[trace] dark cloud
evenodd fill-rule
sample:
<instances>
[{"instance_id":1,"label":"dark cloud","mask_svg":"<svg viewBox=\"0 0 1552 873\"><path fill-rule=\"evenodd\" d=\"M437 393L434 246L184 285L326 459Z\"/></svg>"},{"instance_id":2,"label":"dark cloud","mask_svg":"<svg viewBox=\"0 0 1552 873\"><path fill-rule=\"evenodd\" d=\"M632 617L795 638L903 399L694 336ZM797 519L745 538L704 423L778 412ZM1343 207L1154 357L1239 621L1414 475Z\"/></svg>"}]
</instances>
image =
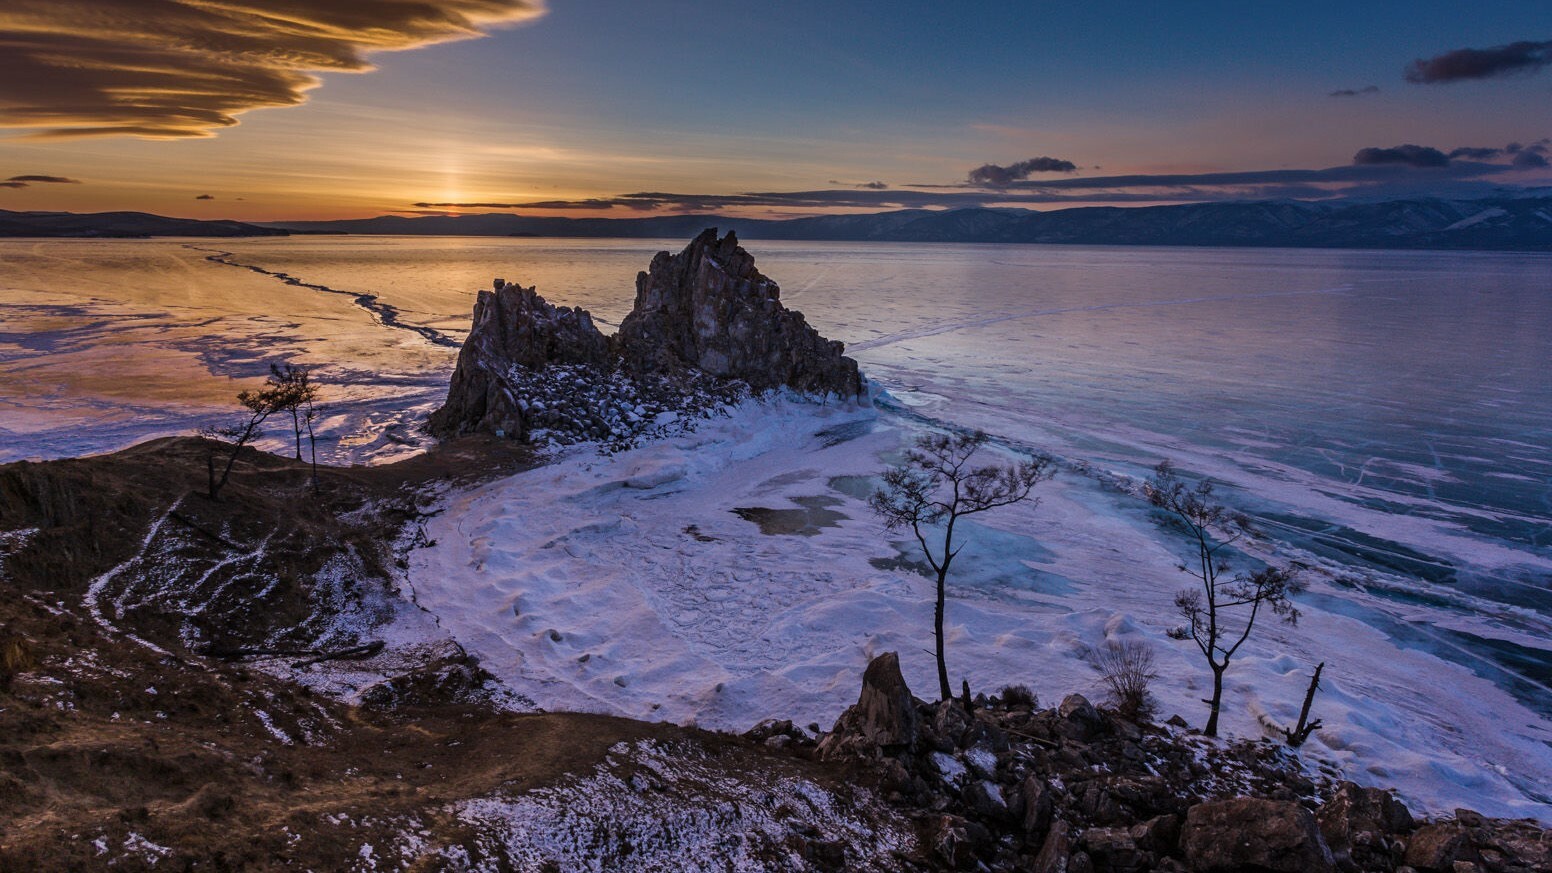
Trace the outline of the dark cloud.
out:
<instances>
[{"instance_id":1,"label":"dark cloud","mask_svg":"<svg viewBox=\"0 0 1552 873\"><path fill-rule=\"evenodd\" d=\"M827 182L832 185L846 186L860 189L879 190L885 190L889 188L889 184L881 181L872 181L857 183L846 182L832 179Z\"/></svg>"},{"instance_id":2,"label":"dark cloud","mask_svg":"<svg viewBox=\"0 0 1552 873\"><path fill-rule=\"evenodd\" d=\"M412 205L423 210L446 209L454 208L459 209L611 209L618 205L617 199L600 199L594 198L583 200L555 200L520 202L417 202Z\"/></svg>"},{"instance_id":3,"label":"dark cloud","mask_svg":"<svg viewBox=\"0 0 1552 873\"><path fill-rule=\"evenodd\" d=\"M13 176L4 181L9 182L65 184L81 184L80 180L67 177L50 175L29 174Z\"/></svg>"},{"instance_id":4,"label":"dark cloud","mask_svg":"<svg viewBox=\"0 0 1552 873\"><path fill-rule=\"evenodd\" d=\"M1358 89L1340 89L1329 92L1327 96L1341 98L1362 96L1379 93L1381 89L1376 85L1371 84Z\"/></svg>"},{"instance_id":5,"label":"dark cloud","mask_svg":"<svg viewBox=\"0 0 1552 873\"><path fill-rule=\"evenodd\" d=\"M1052 172L1070 173L1077 171L1077 167L1072 161L1043 156L1004 166L993 164L986 164L969 171L967 178L969 184L996 187L1000 187L1026 179L1032 174Z\"/></svg>"},{"instance_id":6,"label":"dark cloud","mask_svg":"<svg viewBox=\"0 0 1552 873\"><path fill-rule=\"evenodd\" d=\"M741 209L865 210L1032 206L1041 204L1205 202L1230 200L1327 199L1339 197L1484 196L1502 192L1493 177L1529 167L1475 160L1453 161L1438 149L1406 144L1392 149L1363 149L1350 165L1318 169L1287 169L1181 174L1138 174L1015 181L991 190L977 184L915 184L885 190L836 181L830 184L847 187L828 190L718 194L659 192L635 192L608 198L498 202L424 202L413 204L419 210L460 209L626 210L639 213L694 213ZM1460 158L1503 157L1505 149L1455 149ZM1522 148L1521 153L1542 157L1552 140L1544 140Z\"/></svg>"},{"instance_id":7,"label":"dark cloud","mask_svg":"<svg viewBox=\"0 0 1552 873\"><path fill-rule=\"evenodd\" d=\"M1470 160L1488 160L1503 155L1506 151L1500 148L1482 147L1459 147L1450 151L1447 156L1451 160L1463 158Z\"/></svg>"},{"instance_id":8,"label":"dark cloud","mask_svg":"<svg viewBox=\"0 0 1552 873\"><path fill-rule=\"evenodd\" d=\"M28 183L16 181L8 181L0 181L0 188L11 189L19 189L28 187Z\"/></svg>"},{"instance_id":9,"label":"dark cloud","mask_svg":"<svg viewBox=\"0 0 1552 873\"><path fill-rule=\"evenodd\" d=\"M481 35L487 29L536 17L545 11L540 0L112 0L4 0L0 14L0 127L27 129L34 139L123 135L157 138L201 137L237 122L236 115L251 109L299 104L320 81L317 72L358 72L372 69L366 53L406 49Z\"/></svg>"},{"instance_id":10,"label":"dark cloud","mask_svg":"<svg viewBox=\"0 0 1552 873\"><path fill-rule=\"evenodd\" d=\"M1549 162L1542 152L1528 149L1516 154L1511 165L1517 169L1541 169L1549 167Z\"/></svg>"},{"instance_id":11,"label":"dark cloud","mask_svg":"<svg viewBox=\"0 0 1552 873\"><path fill-rule=\"evenodd\" d=\"M1552 63L1552 41L1540 42L1523 41L1484 49L1458 49L1431 58L1414 60L1406 69L1404 75L1408 82L1423 84L1441 84L1466 80L1496 78L1520 74L1533 73Z\"/></svg>"},{"instance_id":12,"label":"dark cloud","mask_svg":"<svg viewBox=\"0 0 1552 873\"><path fill-rule=\"evenodd\" d=\"M214 195L208 194L200 194L193 199L198 200L213 200L215 199Z\"/></svg>"},{"instance_id":13,"label":"dark cloud","mask_svg":"<svg viewBox=\"0 0 1552 873\"><path fill-rule=\"evenodd\" d=\"M1401 165L1420 168L1446 167L1451 159L1438 149L1409 144L1388 148L1369 147L1360 150L1353 156L1353 164L1358 165Z\"/></svg>"}]
</instances>

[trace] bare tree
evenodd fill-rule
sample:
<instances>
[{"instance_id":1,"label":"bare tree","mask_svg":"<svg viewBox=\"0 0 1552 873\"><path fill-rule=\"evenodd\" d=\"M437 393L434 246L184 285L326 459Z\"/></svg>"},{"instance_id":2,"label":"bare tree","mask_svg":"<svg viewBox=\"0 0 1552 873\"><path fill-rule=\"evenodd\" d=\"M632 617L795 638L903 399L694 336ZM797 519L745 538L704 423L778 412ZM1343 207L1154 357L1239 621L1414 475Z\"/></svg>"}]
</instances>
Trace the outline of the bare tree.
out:
<instances>
[{"instance_id":1,"label":"bare tree","mask_svg":"<svg viewBox=\"0 0 1552 873\"><path fill-rule=\"evenodd\" d=\"M980 431L970 434L931 434L920 437L901 463L884 471L883 486L870 496L869 505L889 529L910 528L936 578L936 604L934 624L937 668L941 700L952 699L945 656L944 619L947 578L951 564L964 545L955 541L959 519L1026 500L1037 483L1054 475L1054 460L1042 454L1028 461L1004 465L992 464L972 468L971 460L989 439Z\"/></svg>"},{"instance_id":2,"label":"bare tree","mask_svg":"<svg viewBox=\"0 0 1552 873\"><path fill-rule=\"evenodd\" d=\"M262 434L262 425L271 416L284 410L291 394L285 387L267 381L262 389L255 391L242 391L237 396L238 403L247 411L247 418L242 424L217 426L203 428L199 433L207 438L232 441L232 445L223 469L218 478L215 471L215 456L213 450L207 457L207 486L209 499L218 500L220 492L227 483L238 456L243 448Z\"/></svg>"},{"instance_id":3,"label":"bare tree","mask_svg":"<svg viewBox=\"0 0 1552 873\"><path fill-rule=\"evenodd\" d=\"M1196 546L1196 565L1181 564L1180 569L1200 581L1200 588L1181 591L1175 598L1176 607L1189 624L1170 632L1173 638L1193 640L1209 664L1213 677L1213 693L1209 700L1210 713L1204 734L1216 737L1222 700L1223 678L1231 660L1248 638L1263 607L1292 625L1300 616L1290 597L1303 590L1303 583L1289 570L1271 565L1255 572L1234 574L1221 553L1249 531L1249 520L1242 514L1233 512L1214 499L1212 482L1205 479L1190 488L1176 475L1172 464L1166 461L1159 464L1151 481L1144 486L1144 494L1154 506L1171 513L1182 523Z\"/></svg>"},{"instance_id":4,"label":"bare tree","mask_svg":"<svg viewBox=\"0 0 1552 873\"><path fill-rule=\"evenodd\" d=\"M303 399L303 418L309 442L310 454L311 484L315 494L319 489L315 425L320 413L316 403L317 389L313 388Z\"/></svg>"},{"instance_id":5,"label":"bare tree","mask_svg":"<svg viewBox=\"0 0 1552 873\"><path fill-rule=\"evenodd\" d=\"M289 413L293 427L295 460L302 460L301 439L304 428L308 429L311 437L311 421L304 421L304 417L311 412L318 393L318 387L312 382L309 368L288 363L280 364L271 363L270 374L266 381L266 386L274 390L281 411Z\"/></svg>"}]
</instances>

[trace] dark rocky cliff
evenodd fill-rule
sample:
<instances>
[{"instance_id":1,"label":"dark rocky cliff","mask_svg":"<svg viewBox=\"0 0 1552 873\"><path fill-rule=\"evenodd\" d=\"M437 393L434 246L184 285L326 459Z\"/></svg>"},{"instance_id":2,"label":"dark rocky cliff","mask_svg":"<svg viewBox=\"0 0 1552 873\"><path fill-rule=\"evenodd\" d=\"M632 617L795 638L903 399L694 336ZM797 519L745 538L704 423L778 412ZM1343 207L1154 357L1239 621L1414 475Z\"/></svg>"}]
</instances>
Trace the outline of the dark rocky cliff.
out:
<instances>
[{"instance_id":1,"label":"dark rocky cliff","mask_svg":"<svg viewBox=\"0 0 1552 873\"><path fill-rule=\"evenodd\" d=\"M676 256L660 251L647 271L638 275L635 305L614 338L601 334L586 311L553 306L531 289L496 281L494 291L482 292L476 302L471 330L459 356L446 403L431 416L429 430L443 437L483 431L525 440L538 427L579 439L612 438L638 431L684 404L695 407L728 395L732 387L762 390L786 387L805 393L853 398L865 393L857 362L843 355L843 343L825 339L796 312L780 304L778 284L761 274L732 233L720 238L708 228Z\"/></svg>"}]
</instances>

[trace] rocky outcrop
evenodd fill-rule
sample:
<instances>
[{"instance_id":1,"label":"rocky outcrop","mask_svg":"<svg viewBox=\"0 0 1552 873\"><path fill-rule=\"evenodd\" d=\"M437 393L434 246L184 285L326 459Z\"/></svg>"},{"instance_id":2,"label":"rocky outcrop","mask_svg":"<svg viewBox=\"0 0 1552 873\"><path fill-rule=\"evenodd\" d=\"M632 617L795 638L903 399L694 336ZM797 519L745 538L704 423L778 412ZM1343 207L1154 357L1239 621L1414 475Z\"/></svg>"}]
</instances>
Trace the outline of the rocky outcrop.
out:
<instances>
[{"instance_id":1,"label":"rocky outcrop","mask_svg":"<svg viewBox=\"0 0 1552 873\"><path fill-rule=\"evenodd\" d=\"M755 270L753 257L739 246L733 233L719 239L710 228L677 255L661 252L638 278L635 306L614 338L602 335L584 309L552 306L531 289L496 280L494 290L479 294L470 331L459 355L446 403L430 416L429 431L444 438L482 431L524 440L540 429L560 442L619 439L647 433L666 416L678 421L709 406L738 399L743 391L785 387L812 394L857 397L865 390L856 362L842 354L843 344L822 338L799 314L781 305L778 285Z\"/></svg>"},{"instance_id":2,"label":"rocky outcrop","mask_svg":"<svg viewBox=\"0 0 1552 873\"><path fill-rule=\"evenodd\" d=\"M913 747L917 740L919 720L915 702L901 674L897 653L889 652L875 657L864 671L863 686L858 703L846 710L837 721L835 727L820 745L819 752L822 758L830 759L849 756L869 756L894 753Z\"/></svg>"},{"instance_id":3,"label":"rocky outcrop","mask_svg":"<svg viewBox=\"0 0 1552 873\"><path fill-rule=\"evenodd\" d=\"M742 380L758 390L784 386L807 392L857 396L863 388L856 362L843 356L843 344L823 338L798 313L781 305L778 285L755 268L753 257L739 245L733 232L719 239L715 227L702 232L681 254L658 253L647 271L638 275L634 310L622 321L617 340L627 363L638 371L659 372L693 368L720 377Z\"/></svg>"},{"instance_id":4,"label":"rocky outcrop","mask_svg":"<svg viewBox=\"0 0 1552 873\"><path fill-rule=\"evenodd\" d=\"M925 703L910 696L896 655L888 652L869 663L858 702L817 743L787 722L764 722L745 736L756 743L820 757L872 782L882 797L918 824L919 864L901 869L1060 873L1206 873L1294 871L1384 873L1527 873L1552 869L1552 833L1532 822L1488 819L1468 810L1418 828L1406 806L1389 792L1354 784L1313 781L1287 747L1264 740L1227 742L1206 738L1184 728L1129 719L1074 694L1045 710L1027 688L1007 688L998 696Z\"/></svg>"},{"instance_id":5,"label":"rocky outcrop","mask_svg":"<svg viewBox=\"0 0 1552 873\"><path fill-rule=\"evenodd\" d=\"M492 291L481 291L476 301L470 332L459 354L446 403L431 415L430 431L445 437L480 431L525 438L531 418L524 406L519 384L523 376L557 364L578 364L606 368L613 362L609 340L596 327L586 310L553 306L531 289L496 280Z\"/></svg>"}]
</instances>

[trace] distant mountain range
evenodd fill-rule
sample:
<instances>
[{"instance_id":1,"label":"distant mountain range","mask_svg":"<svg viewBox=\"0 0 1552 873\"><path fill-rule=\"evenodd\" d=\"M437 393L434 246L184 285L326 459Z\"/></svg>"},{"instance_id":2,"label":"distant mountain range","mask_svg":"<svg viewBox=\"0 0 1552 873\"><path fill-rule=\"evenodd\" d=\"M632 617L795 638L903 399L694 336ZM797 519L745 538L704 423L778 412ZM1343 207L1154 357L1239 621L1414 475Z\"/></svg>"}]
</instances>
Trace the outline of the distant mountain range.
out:
<instances>
[{"instance_id":1,"label":"distant mountain range","mask_svg":"<svg viewBox=\"0 0 1552 873\"><path fill-rule=\"evenodd\" d=\"M213 237L270 236L287 235L285 230L228 220L206 220L171 218L141 212L114 212L79 214L66 212L20 212L0 210L0 237L136 238L166 236Z\"/></svg>"},{"instance_id":2,"label":"distant mountain range","mask_svg":"<svg viewBox=\"0 0 1552 873\"><path fill-rule=\"evenodd\" d=\"M73 214L0 212L0 236L241 236L289 233L644 238L688 239L710 225L735 231L744 240L778 240L1125 245L1517 250L1552 251L1552 197L1524 196L1473 200L1424 198L1375 202L1228 202L1149 207L1088 207L1039 212L1015 209L904 210L862 215L838 215L782 220L732 218L711 214L623 218L559 218L490 213L453 216L396 216L334 221L289 221L254 224L173 219L139 213Z\"/></svg>"}]
</instances>

